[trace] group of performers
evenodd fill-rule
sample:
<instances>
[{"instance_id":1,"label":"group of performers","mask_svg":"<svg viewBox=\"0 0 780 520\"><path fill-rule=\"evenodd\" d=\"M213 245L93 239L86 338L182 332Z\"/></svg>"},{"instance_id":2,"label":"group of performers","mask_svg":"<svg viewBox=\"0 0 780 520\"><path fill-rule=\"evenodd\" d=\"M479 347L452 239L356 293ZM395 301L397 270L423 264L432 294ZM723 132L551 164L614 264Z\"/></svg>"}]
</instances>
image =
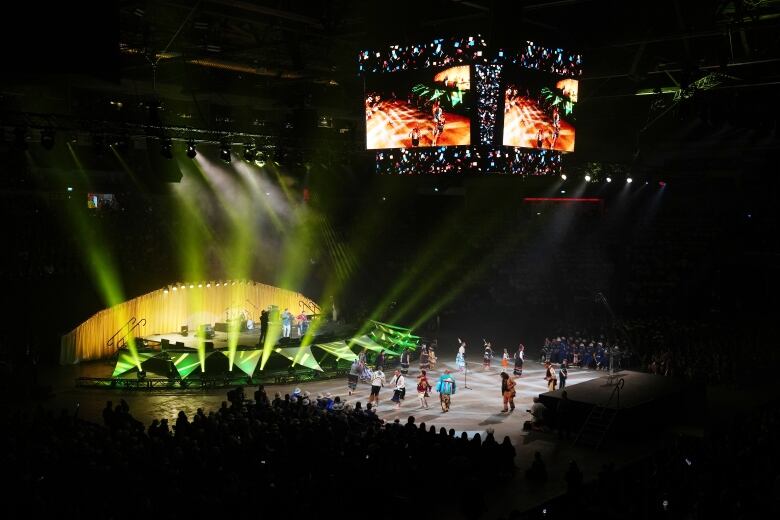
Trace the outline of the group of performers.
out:
<instances>
[{"instance_id":1,"label":"group of performers","mask_svg":"<svg viewBox=\"0 0 780 520\"><path fill-rule=\"evenodd\" d=\"M360 381L371 384L371 393L367 401L375 407L379 401L379 391L387 383L394 389L392 400L395 404L395 409L399 409L406 393L406 377L409 371L410 361L410 351L405 349L400 356L400 368L395 370L389 382L389 384L383 371L386 360L384 352L379 352L374 361L374 369L368 364L368 352L364 349L353 362L348 375L348 386L349 396L355 392ZM525 346L521 343L512 355L506 347L501 358L502 374L501 390L504 406L502 413L514 411L515 407L514 402L516 382L514 378L522 376ZM427 398L433 387L428 380L427 372L435 367L437 359L433 345L422 344L419 361L420 374L417 378L417 390L421 408L429 408ZM445 368L436 385L436 390L440 395L440 400L443 412L449 411L451 395L455 393L456 386L455 381L449 370ZM466 342L458 338L459 346L455 361L458 372L466 371ZM492 343L483 339L483 369L490 369L493 356ZM510 363L514 365L512 375L508 373ZM549 373L546 378L550 378Z\"/></svg>"},{"instance_id":2,"label":"group of performers","mask_svg":"<svg viewBox=\"0 0 780 520\"><path fill-rule=\"evenodd\" d=\"M525 346L521 343L515 353L510 354L507 348L504 347L501 362L502 367L505 371L509 368L510 360L513 364L513 375L518 377L522 375ZM458 339L459 346L455 362L459 372L465 371L466 367L465 355L466 347L466 342L459 338ZM491 368L492 360L494 356L491 342L483 339L484 348L483 357L483 368L487 369Z\"/></svg>"}]
</instances>

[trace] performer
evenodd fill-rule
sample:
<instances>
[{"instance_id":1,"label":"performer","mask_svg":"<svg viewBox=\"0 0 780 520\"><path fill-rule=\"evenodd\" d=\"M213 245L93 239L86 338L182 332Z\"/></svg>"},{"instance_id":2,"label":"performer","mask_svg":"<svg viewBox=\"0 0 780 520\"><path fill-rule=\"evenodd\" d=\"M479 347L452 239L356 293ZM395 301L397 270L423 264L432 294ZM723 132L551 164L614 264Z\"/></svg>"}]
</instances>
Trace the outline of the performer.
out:
<instances>
[{"instance_id":1,"label":"performer","mask_svg":"<svg viewBox=\"0 0 780 520\"><path fill-rule=\"evenodd\" d=\"M503 399L503 408L502 413L514 411L515 407L514 400L516 393L515 389L516 385L515 381L505 372L501 372L502 381L501 388ZM507 408L509 404L509 409Z\"/></svg>"},{"instance_id":2,"label":"performer","mask_svg":"<svg viewBox=\"0 0 780 520\"><path fill-rule=\"evenodd\" d=\"M456 391L456 384L455 380L451 375L449 369L445 369L443 374L440 377L436 388L440 395L440 403L442 408L442 412L449 412L451 401L451 395L454 395Z\"/></svg>"},{"instance_id":3,"label":"performer","mask_svg":"<svg viewBox=\"0 0 780 520\"><path fill-rule=\"evenodd\" d=\"M350 368L348 375L348 392L350 396L356 389L361 370L361 366L359 358L354 360Z\"/></svg>"},{"instance_id":4,"label":"performer","mask_svg":"<svg viewBox=\"0 0 780 520\"><path fill-rule=\"evenodd\" d=\"M376 359L376 369L381 371L384 367L385 361L385 356L384 351L380 351Z\"/></svg>"},{"instance_id":5,"label":"performer","mask_svg":"<svg viewBox=\"0 0 780 520\"><path fill-rule=\"evenodd\" d=\"M429 357L430 369L434 369L437 361L437 356L436 358L435 350L437 346L437 339L434 339L430 346L429 347Z\"/></svg>"},{"instance_id":6,"label":"performer","mask_svg":"<svg viewBox=\"0 0 780 520\"><path fill-rule=\"evenodd\" d=\"M417 384L418 397L420 400L420 408L428 409L429 407L427 400L431 386L427 378L427 374L425 370L421 370L421 374L417 379L418 383Z\"/></svg>"},{"instance_id":7,"label":"performer","mask_svg":"<svg viewBox=\"0 0 780 520\"><path fill-rule=\"evenodd\" d=\"M385 376L380 367L376 367L378 368L372 373L371 382L372 387L368 402L370 403L374 403L374 407L378 406L379 400L379 392L381 388L385 382Z\"/></svg>"},{"instance_id":8,"label":"performer","mask_svg":"<svg viewBox=\"0 0 780 520\"><path fill-rule=\"evenodd\" d=\"M419 146L420 142L421 133L419 127L415 126L412 130L410 134L411 143L412 147L416 147Z\"/></svg>"},{"instance_id":9,"label":"performer","mask_svg":"<svg viewBox=\"0 0 780 520\"><path fill-rule=\"evenodd\" d=\"M545 379L548 385L548 391L553 392L556 386L557 380L557 375L553 366L549 361L545 363L546 370L545 375Z\"/></svg>"},{"instance_id":10,"label":"performer","mask_svg":"<svg viewBox=\"0 0 780 520\"><path fill-rule=\"evenodd\" d=\"M426 344L423 344L421 348L421 352L419 361L420 371L427 370L430 368L430 357L428 352L428 348Z\"/></svg>"},{"instance_id":11,"label":"performer","mask_svg":"<svg viewBox=\"0 0 780 520\"><path fill-rule=\"evenodd\" d=\"M491 361L493 356L491 343L483 339L484 344L483 365L483 369L487 369L491 368Z\"/></svg>"},{"instance_id":12,"label":"performer","mask_svg":"<svg viewBox=\"0 0 780 520\"><path fill-rule=\"evenodd\" d=\"M502 357L501 364L503 371L507 371L509 364L509 358L508 349L505 348L503 352Z\"/></svg>"},{"instance_id":13,"label":"performer","mask_svg":"<svg viewBox=\"0 0 780 520\"><path fill-rule=\"evenodd\" d=\"M462 372L466 366L465 355L465 351L466 343L459 338L458 337L458 341L460 345L458 351L456 355L456 360L455 360L458 371Z\"/></svg>"},{"instance_id":14,"label":"performer","mask_svg":"<svg viewBox=\"0 0 780 520\"><path fill-rule=\"evenodd\" d=\"M389 383L395 387L393 396L391 400L396 403L395 408L396 410L400 409L401 402L405 397L405 379L403 374L397 368L394 372L394 376Z\"/></svg>"},{"instance_id":15,"label":"performer","mask_svg":"<svg viewBox=\"0 0 780 520\"><path fill-rule=\"evenodd\" d=\"M408 375L410 356L408 349L404 349L400 357L401 369L401 373L404 375Z\"/></svg>"},{"instance_id":16,"label":"performer","mask_svg":"<svg viewBox=\"0 0 780 520\"><path fill-rule=\"evenodd\" d=\"M559 388L563 390L566 385L566 380L568 376L568 363L565 358L560 365L559 373L558 378L559 376Z\"/></svg>"},{"instance_id":17,"label":"performer","mask_svg":"<svg viewBox=\"0 0 780 520\"><path fill-rule=\"evenodd\" d=\"M523 367L524 361L524 345L520 344L517 351L514 356L514 369L513 374L519 378L522 374Z\"/></svg>"},{"instance_id":18,"label":"performer","mask_svg":"<svg viewBox=\"0 0 780 520\"><path fill-rule=\"evenodd\" d=\"M292 314L287 307L285 308L281 316L282 321L283 337L287 338L291 338L291 329L293 318Z\"/></svg>"},{"instance_id":19,"label":"performer","mask_svg":"<svg viewBox=\"0 0 780 520\"><path fill-rule=\"evenodd\" d=\"M259 344L261 348L265 341L267 334L269 322L269 311L265 309L261 311L260 320L260 335Z\"/></svg>"}]
</instances>

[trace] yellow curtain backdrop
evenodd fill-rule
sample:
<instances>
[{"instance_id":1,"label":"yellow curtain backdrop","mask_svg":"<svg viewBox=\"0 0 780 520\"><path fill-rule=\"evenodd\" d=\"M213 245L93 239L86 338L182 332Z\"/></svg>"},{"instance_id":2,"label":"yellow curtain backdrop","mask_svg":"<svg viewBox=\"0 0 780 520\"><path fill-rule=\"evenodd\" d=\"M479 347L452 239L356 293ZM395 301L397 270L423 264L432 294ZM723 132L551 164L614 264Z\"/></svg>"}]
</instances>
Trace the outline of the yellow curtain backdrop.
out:
<instances>
[{"instance_id":1,"label":"yellow curtain backdrop","mask_svg":"<svg viewBox=\"0 0 780 520\"><path fill-rule=\"evenodd\" d=\"M124 336L125 326L132 317L145 324L134 329L132 336L138 337L179 332L183 325L187 325L190 331L196 330L198 325L224 322L245 312L257 322L261 310L275 304L282 311L287 307L295 316L302 310L300 301L314 308L314 302L300 293L250 281L228 281L217 286L214 282L178 284L174 292L173 285L138 297L97 313L70 332L62 337L61 343L60 364L74 364L82 361L109 358L115 353L116 347L107 347L107 342L121 329L115 340Z\"/></svg>"}]
</instances>

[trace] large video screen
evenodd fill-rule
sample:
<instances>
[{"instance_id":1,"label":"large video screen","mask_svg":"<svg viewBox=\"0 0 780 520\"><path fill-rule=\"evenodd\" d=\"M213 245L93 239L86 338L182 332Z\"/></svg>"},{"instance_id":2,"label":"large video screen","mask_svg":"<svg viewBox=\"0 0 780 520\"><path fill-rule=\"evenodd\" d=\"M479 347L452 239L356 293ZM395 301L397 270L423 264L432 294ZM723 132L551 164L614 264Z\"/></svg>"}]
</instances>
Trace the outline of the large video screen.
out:
<instances>
[{"instance_id":1,"label":"large video screen","mask_svg":"<svg viewBox=\"0 0 780 520\"><path fill-rule=\"evenodd\" d=\"M560 77L534 70L505 67L503 84L504 94L504 106L503 145L508 146L572 152L575 145L575 110L578 94L578 80Z\"/></svg>"},{"instance_id":2,"label":"large video screen","mask_svg":"<svg viewBox=\"0 0 780 520\"><path fill-rule=\"evenodd\" d=\"M437 70L429 69L370 75L366 79L365 108L367 149L406 148L465 145L471 144L471 114L472 110L470 65L462 65Z\"/></svg>"}]
</instances>

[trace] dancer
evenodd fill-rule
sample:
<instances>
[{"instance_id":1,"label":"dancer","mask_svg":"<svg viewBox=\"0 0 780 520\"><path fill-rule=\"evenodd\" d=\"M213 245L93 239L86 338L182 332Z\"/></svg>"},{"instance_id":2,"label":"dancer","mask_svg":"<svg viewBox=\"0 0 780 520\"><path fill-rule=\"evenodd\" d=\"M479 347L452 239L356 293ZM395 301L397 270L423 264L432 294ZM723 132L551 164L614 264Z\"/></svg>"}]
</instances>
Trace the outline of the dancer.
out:
<instances>
[{"instance_id":1,"label":"dancer","mask_svg":"<svg viewBox=\"0 0 780 520\"><path fill-rule=\"evenodd\" d=\"M483 339L484 344L483 365L483 369L487 369L491 368L491 362L493 355L491 343Z\"/></svg>"},{"instance_id":2,"label":"dancer","mask_svg":"<svg viewBox=\"0 0 780 520\"><path fill-rule=\"evenodd\" d=\"M420 408L428 409L429 407L427 400L431 386L428 380L426 371L421 369L421 373L417 379L418 383L417 384L418 397L420 400Z\"/></svg>"},{"instance_id":3,"label":"dancer","mask_svg":"<svg viewBox=\"0 0 780 520\"><path fill-rule=\"evenodd\" d=\"M383 370L385 362L385 356L384 351L380 351L376 359L376 363L377 370Z\"/></svg>"},{"instance_id":4,"label":"dancer","mask_svg":"<svg viewBox=\"0 0 780 520\"><path fill-rule=\"evenodd\" d=\"M513 374L518 377L522 375L524 360L524 345L520 344L517 351L514 356L514 369Z\"/></svg>"},{"instance_id":5,"label":"dancer","mask_svg":"<svg viewBox=\"0 0 780 520\"><path fill-rule=\"evenodd\" d=\"M360 359L355 359L352 364L349 371L348 376L348 394L351 396L356 389L361 370Z\"/></svg>"},{"instance_id":6,"label":"dancer","mask_svg":"<svg viewBox=\"0 0 780 520\"><path fill-rule=\"evenodd\" d=\"M396 403L395 408L396 410L400 409L401 403L405 396L405 379L403 374L397 368L394 372L394 375L390 382L390 384L395 386L393 396L391 400Z\"/></svg>"},{"instance_id":7,"label":"dancer","mask_svg":"<svg viewBox=\"0 0 780 520\"><path fill-rule=\"evenodd\" d=\"M402 375L407 375L408 373L410 361L410 355L408 349L404 349L400 357L401 371Z\"/></svg>"},{"instance_id":8,"label":"dancer","mask_svg":"<svg viewBox=\"0 0 780 520\"><path fill-rule=\"evenodd\" d=\"M545 379L548 385L548 391L554 391L557 383L557 375L552 363L548 361L545 364L546 370L545 375Z\"/></svg>"},{"instance_id":9,"label":"dancer","mask_svg":"<svg viewBox=\"0 0 780 520\"><path fill-rule=\"evenodd\" d=\"M437 358L435 352L436 341L434 339L434 342L430 345L429 350L429 357L430 369L435 369Z\"/></svg>"},{"instance_id":10,"label":"dancer","mask_svg":"<svg viewBox=\"0 0 780 520\"><path fill-rule=\"evenodd\" d=\"M440 401L442 412L449 412L451 401L451 395L454 395L456 391L456 384L455 380L451 375L449 369L445 369L443 374L441 375L437 384L437 390L440 395Z\"/></svg>"},{"instance_id":11,"label":"dancer","mask_svg":"<svg viewBox=\"0 0 780 520\"><path fill-rule=\"evenodd\" d=\"M501 364L503 371L507 371L509 364L509 357L508 350L509 349L505 348L504 349L502 356Z\"/></svg>"},{"instance_id":12,"label":"dancer","mask_svg":"<svg viewBox=\"0 0 780 520\"><path fill-rule=\"evenodd\" d=\"M465 369L466 365L465 358L465 342L461 342L461 345L456 356L455 362L459 372L461 372Z\"/></svg>"},{"instance_id":13,"label":"dancer","mask_svg":"<svg viewBox=\"0 0 780 520\"><path fill-rule=\"evenodd\" d=\"M379 392L381 388L385 382L385 376L380 367L378 365L376 369L372 374L371 379L371 383L372 387L368 402L370 403L374 403L374 407L378 406L379 400Z\"/></svg>"},{"instance_id":14,"label":"dancer","mask_svg":"<svg viewBox=\"0 0 780 520\"><path fill-rule=\"evenodd\" d=\"M502 381L501 388L503 399L503 408L502 413L514 411L515 407L514 400L516 393L515 386L516 388L516 383L506 372L502 372L501 375Z\"/></svg>"},{"instance_id":15,"label":"dancer","mask_svg":"<svg viewBox=\"0 0 780 520\"><path fill-rule=\"evenodd\" d=\"M416 147L419 146L421 134L419 127L415 126L412 130L410 134L411 143L412 147Z\"/></svg>"},{"instance_id":16,"label":"dancer","mask_svg":"<svg viewBox=\"0 0 780 520\"><path fill-rule=\"evenodd\" d=\"M421 348L421 352L419 362L419 366L421 371L430 369L430 359L427 345L423 344Z\"/></svg>"}]
</instances>

